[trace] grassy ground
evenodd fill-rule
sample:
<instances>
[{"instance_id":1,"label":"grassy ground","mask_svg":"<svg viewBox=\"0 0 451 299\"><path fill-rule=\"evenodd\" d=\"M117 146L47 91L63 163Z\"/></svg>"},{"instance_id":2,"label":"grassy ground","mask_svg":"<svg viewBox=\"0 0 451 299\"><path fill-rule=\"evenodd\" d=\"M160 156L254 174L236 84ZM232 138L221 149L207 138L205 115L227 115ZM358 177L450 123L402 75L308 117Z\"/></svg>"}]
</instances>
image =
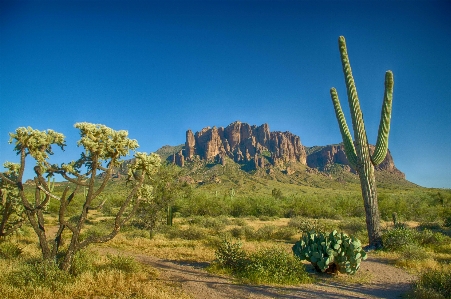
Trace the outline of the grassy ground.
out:
<instances>
[{"instance_id":1,"label":"grassy ground","mask_svg":"<svg viewBox=\"0 0 451 299\"><path fill-rule=\"evenodd\" d=\"M136 298L188 298L177 285L158 280L158 271L148 266L140 265L132 259L121 256L110 256L97 254L105 247L113 247L121 251L148 255L171 260L212 264L215 259L215 251L223 239L241 240L243 249L249 253L255 253L264 249L277 247L290 254L292 245L300 236L300 230L312 228L326 229L334 228L365 238L365 225L362 217L344 220L322 220L303 218L277 218L263 217L259 219L255 217L242 218L216 217L199 217L177 218L173 226L160 226L158 231L151 240L147 231L141 230L129 225L112 241L94 246L78 255L72 274L63 273L51 265L44 265L38 262L40 254L38 246L30 228L24 227L21 232L0 244L1 259L0 298L80 298L96 296L107 298L128 298L132 296ZM407 229L415 232L415 241L395 249L377 252L377 256L417 274L434 270L450 269L451 254L450 229L436 224L418 223L410 222L410 226L417 227ZM343 282L354 283L367 283L371 281L371 276L360 275L356 278L339 275L336 279ZM87 231L100 223L94 219L88 223ZM392 223L383 223L387 231L393 230ZM402 242L402 236L389 242ZM211 267L211 271L221 273L220 269ZM98 215L99 220L104 216Z\"/></svg>"},{"instance_id":2,"label":"grassy ground","mask_svg":"<svg viewBox=\"0 0 451 299\"><path fill-rule=\"evenodd\" d=\"M336 229L358 237L364 244L368 242L363 208L357 185L352 174L340 173L342 180L324 175L311 175L299 176L291 182L288 176L276 172L271 180L264 179L267 174L254 176L233 168L224 169L217 165L210 168L202 168L195 176L201 183L189 187L187 192L177 200L174 207L176 218L173 226L160 225L153 238L149 239L149 232L138 228L131 223L125 226L117 237L108 243L92 246L78 256L78 264L71 274L62 273L52 265L39 263L40 253L34 233L26 224L19 233L0 243L0 298L81 298L90 297L111 298L188 298L179 285L157 279L159 274L157 270L124 257L107 256L98 252L107 247L177 261L215 264L215 252L224 240L241 241L243 249L247 254L257 256L260 251L276 248L290 254L292 245L299 239L302 231L315 230L329 231ZM450 270L451 254L451 192L447 190L426 189L406 184L391 185L387 183L379 189L379 205L383 221L382 226L389 239L387 250L376 252L377 256L420 276L416 289L411 293L418 298L426 298L421 294L434 294L436 286L432 284L448 277L444 274ZM89 233L104 234L111 228L115 207L123 199L121 186L112 183L107 189L105 196L109 199L102 210L91 212L81 237L85 237ZM46 216L47 233L51 234L57 223L58 202L51 201ZM333 279L351 283L370 283L372 278L367 274L351 277L340 275ZM68 212L68 218L76 216L83 201L76 196ZM405 230L395 230L390 219L395 211ZM213 183L212 178L222 170L225 174L221 183ZM216 267L210 266L211 272L231 274ZM55 193L62 192L64 183L55 187ZM279 196L272 196L273 189L280 190ZM437 273L432 279L426 273Z\"/></svg>"}]
</instances>

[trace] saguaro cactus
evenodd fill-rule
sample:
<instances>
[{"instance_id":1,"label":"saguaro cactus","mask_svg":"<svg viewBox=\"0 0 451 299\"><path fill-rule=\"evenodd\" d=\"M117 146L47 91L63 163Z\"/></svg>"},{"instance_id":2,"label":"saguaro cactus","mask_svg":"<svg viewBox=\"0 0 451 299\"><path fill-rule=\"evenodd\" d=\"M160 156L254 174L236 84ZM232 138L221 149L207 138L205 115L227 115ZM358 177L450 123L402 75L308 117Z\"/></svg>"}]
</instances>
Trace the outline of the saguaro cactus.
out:
<instances>
[{"instance_id":1,"label":"saguaro cactus","mask_svg":"<svg viewBox=\"0 0 451 299\"><path fill-rule=\"evenodd\" d=\"M366 221L369 239L369 248L378 248L382 247L381 231L374 171L374 167L382 162L387 154L392 102L393 86L393 72L387 71L385 75L385 89L380 122L375 151L371 154L364 125L363 118L355 85L348 56L344 36L339 36L339 48L344 76L347 89L348 101L351 113L354 136L354 141L353 141L340 105L337 92L335 88L331 88L330 92L343 141L346 155L352 168L357 172L360 178L362 193L366 215Z\"/></svg>"}]
</instances>

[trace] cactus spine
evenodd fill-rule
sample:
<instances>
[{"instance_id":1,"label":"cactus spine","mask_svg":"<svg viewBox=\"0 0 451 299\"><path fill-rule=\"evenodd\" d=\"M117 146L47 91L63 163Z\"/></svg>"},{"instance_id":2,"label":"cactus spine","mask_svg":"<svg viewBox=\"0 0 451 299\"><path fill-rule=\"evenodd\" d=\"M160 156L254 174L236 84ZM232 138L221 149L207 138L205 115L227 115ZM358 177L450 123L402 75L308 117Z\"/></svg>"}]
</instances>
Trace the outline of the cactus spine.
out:
<instances>
[{"instance_id":1,"label":"cactus spine","mask_svg":"<svg viewBox=\"0 0 451 299\"><path fill-rule=\"evenodd\" d=\"M335 88L331 88L330 92L338 123L343 140L346 155L351 166L359 175L366 214L366 220L370 247L375 248L380 248L382 244L377 196L374 171L374 166L378 165L385 159L388 148L388 137L390 128L393 88L393 72L387 71L385 75L385 86L384 97L378 134L377 139L376 147L372 155L370 151L362 114L347 52L345 37L339 36L339 48L344 76L347 89L348 101L351 113L354 136L354 141L353 141L343 113L339 101L337 92Z\"/></svg>"}]
</instances>

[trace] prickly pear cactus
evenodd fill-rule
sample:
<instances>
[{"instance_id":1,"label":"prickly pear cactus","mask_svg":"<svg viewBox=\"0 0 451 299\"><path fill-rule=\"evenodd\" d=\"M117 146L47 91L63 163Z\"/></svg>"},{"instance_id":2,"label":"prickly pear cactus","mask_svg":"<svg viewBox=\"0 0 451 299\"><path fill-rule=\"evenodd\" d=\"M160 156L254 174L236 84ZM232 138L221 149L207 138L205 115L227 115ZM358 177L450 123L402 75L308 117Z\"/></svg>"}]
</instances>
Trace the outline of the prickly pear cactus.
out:
<instances>
[{"instance_id":1,"label":"prickly pear cactus","mask_svg":"<svg viewBox=\"0 0 451 299\"><path fill-rule=\"evenodd\" d=\"M361 261L367 259L367 254L363 250L359 240L344 233L339 233L335 230L329 234L317 233L314 231L308 232L301 237L300 241L296 242L292 249L295 255L299 257L302 260L310 261L317 271L326 272L331 272L335 273L338 271L345 274L354 274L359 269Z\"/></svg>"}]
</instances>

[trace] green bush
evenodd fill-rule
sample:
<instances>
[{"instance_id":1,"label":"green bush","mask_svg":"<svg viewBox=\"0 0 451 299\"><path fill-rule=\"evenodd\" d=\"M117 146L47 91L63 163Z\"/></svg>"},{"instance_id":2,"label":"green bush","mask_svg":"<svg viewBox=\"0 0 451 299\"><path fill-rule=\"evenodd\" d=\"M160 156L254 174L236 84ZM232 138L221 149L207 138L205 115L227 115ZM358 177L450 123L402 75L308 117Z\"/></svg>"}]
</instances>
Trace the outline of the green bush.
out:
<instances>
[{"instance_id":1,"label":"green bush","mask_svg":"<svg viewBox=\"0 0 451 299\"><path fill-rule=\"evenodd\" d=\"M247 257L246 253L242 248L242 243L238 242L234 243L224 239L219 245L216 251L215 250L215 255L219 265L224 268L229 270L233 273L237 273L243 271L247 262Z\"/></svg>"},{"instance_id":2,"label":"green bush","mask_svg":"<svg viewBox=\"0 0 451 299\"><path fill-rule=\"evenodd\" d=\"M238 242L234 243L227 240L223 240L218 247L215 253L218 265L223 268L229 271L235 276L246 282L260 284L264 283L277 284L297 284L310 282L310 280L304 266L300 260L287 252L284 249L275 247L271 248L262 249L248 255L242 248L242 243Z\"/></svg>"},{"instance_id":3,"label":"green bush","mask_svg":"<svg viewBox=\"0 0 451 299\"><path fill-rule=\"evenodd\" d=\"M402 246L399 252L401 256L401 259L405 260L414 261L419 261L424 260L430 257L430 254L422 247L416 244L408 244L410 245L406 245Z\"/></svg>"},{"instance_id":4,"label":"green bush","mask_svg":"<svg viewBox=\"0 0 451 299\"><path fill-rule=\"evenodd\" d=\"M246 227L244 226L240 227L235 227L229 230L229 232L233 238L240 239L242 239L246 237Z\"/></svg>"},{"instance_id":5,"label":"green bush","mask_svg":"<svg viewBox=\"0 0 451 299\"><path fill-rule=\"evenodd\" d=\"M289 222L288 221L288 226L293 227L297 229L302 233L306 233L312 231L322 231L320 224L318 219L308 219L304 217L294 217L296 218L291 218Z\"/></svg>"},{"instance_id":6,"label":"green bush","mask_svg":"<svg viewBox=\"0 0 451 299\"><path fill-rule=\"evenodd\" d=\"M441 269L439 270L429 270L420 275L419 279L414 283L413 292L413 297L419 299L434 298L438 298L451 299L451 273L449 270Z\"/></svg>"},{"instance_id":7,"label":"green bush","mask_svg":"<svg viewBox=\"0 0 451 299\"><path fill-rule=\"evenodd\" d=\"M18 247L18 245L14 243L7 241L3 241L5 242L0 242L0 258L8 259L17 257L22 253L22 249Z\"/></svg>"},{"instance_id":8,"label":"green bush","mask_svg":"<svg viewBox=\"0 0 451 299\"><path fill-rule=\"evenodd\" d=\"M107 266L108 268L118 270L127 273L132 273L136 272L140 269L140 265L133 257L129 257L121 255L107 255L108 259L109 259L109 263Z\"/></svg>"},{"instance_id":9,"label":"green bush","mask_svg":"<svg viewBox=\"0 0 451 299\"><path fill-rule=\"evenodd\" d=\"M414 230L406 228L396 228L394 229L388 230L384 232L382 237L385 250L394 251L398 251L402 249L402 247L410 245L417 245L419 238L419 233Z\"/></svg>"},{"instance_id":10,"label":"green bush","mask_svg":"<svg viewBox=\"0 0 451 299\"><path fill-rule=\"evenodd\" d=\"M228 222L226 220L228 219L224 217L219 217L213 218L209 217L205 219L205 221L203 225L206 228L211 229L217 232L221 231L221 230L225 229L226 226Z\"/></svg>"},{"instance_id":11,"label":"green bush","mask_svg":"<svg viewBox=\"0 0 451 299\"><path fill-rule=\"evenodd\" d=\"M417 239L421 245L439 245L448 243L451 239L449 237L440 232L434 232L428 229L424 229L418 233Z\"/></svg>"},{"instance_id":12,"label":"green bush","mask_svg":"<svg viewBox=\"0 0 451 299\"><path fill-rule=\"evenodd\" d=\"M200 240L204 239L207 235L207 231L205 229L197 227L198 226L189 226L188 228L183 230L173 227L169 227L165 230L165 234L169 239L173 239L178 238L188 240Z\"/></svg>"},{"instance_id":13,"label":"green bush","mask_svg":"<svg viewBox=\"0 0 451 299\"><path fill-rule=\"evenodd\" d=\"M79 251L75 254L73 262L69 271L70 275L77 276L85 272L92 271L94 271L94 264L97 259L98 259L98 255L94 252L89 252L86 250L83 250Z\"/></svg>"},{"instance_id":14,"label":"green bush","mask_svg":"<svg viewBox=\"0 0 451 299\"><path fill-rule=\"evenodd\" d=\"M44 287L54 291L61 289L61 287L70 282L71 278L70 273L60 270L54 262L50 261L33 261L31 262L22 264L18 269L9 273L6 278L9 284L13 285L16 287L24 287L39 288Z\"/></svg>"},{"instance_id":15,"label":"green bush","mask_svg":"<svg viewBox=\"0 0 451 299\"><path fill-rule=\"evenodd\" d=\"M367 229L365 219L361 218L352 218L350 219L344 220L340 222L339 227L342 230L351 235L354 235L363 231L363 232L367 233Z\"/></svg>"},{"instance_id":16,"label":"green bush","mask_svg":"<svg viewBox=\"0 0 451 299\"><path fill-rule=\"evenodd\" d=\"M242 218L237 218L233 219L232 223L238 226L244 226L246 225L246 221Z\"/></svg>"},{"instance_id":17,"label":"green bush","mask_svg":"<svg viewBox=\"0 0 451 299\"><path fill-rule=\"evenodd\" d=\"M276 284L284 284L295 285L310 282L309 277L302 262L297 258L283 249L283 248L274 247L263 249L249 255L248 262L243 272L239 273L239 277L252 283L263 284L263 283Z\"/></svg>"},{"instance_id":18,"label":"green bush","mask_svg":"<svg viewBox=\"0 0 451 299\"><path fill-rule=\"evenodd\" d=\"M291 240L293 236L297 233L297 230L295 228L291 227L280 227L272 234L273 239L278 240Z\"/></svg>"},{"instance_id":19,"label":"green bush","mask_svg":"<svg viewBox=\"0 0 451 299\"><path fill-rule=\"evenodd\" d=\"M273 239L273 236L277 228L276 226L272 225L266 225L262 227L261 227L255 231L252 235L246 236L247 239L252 240L260 241L269 240Z\"/></svg>"}]
</instances>

